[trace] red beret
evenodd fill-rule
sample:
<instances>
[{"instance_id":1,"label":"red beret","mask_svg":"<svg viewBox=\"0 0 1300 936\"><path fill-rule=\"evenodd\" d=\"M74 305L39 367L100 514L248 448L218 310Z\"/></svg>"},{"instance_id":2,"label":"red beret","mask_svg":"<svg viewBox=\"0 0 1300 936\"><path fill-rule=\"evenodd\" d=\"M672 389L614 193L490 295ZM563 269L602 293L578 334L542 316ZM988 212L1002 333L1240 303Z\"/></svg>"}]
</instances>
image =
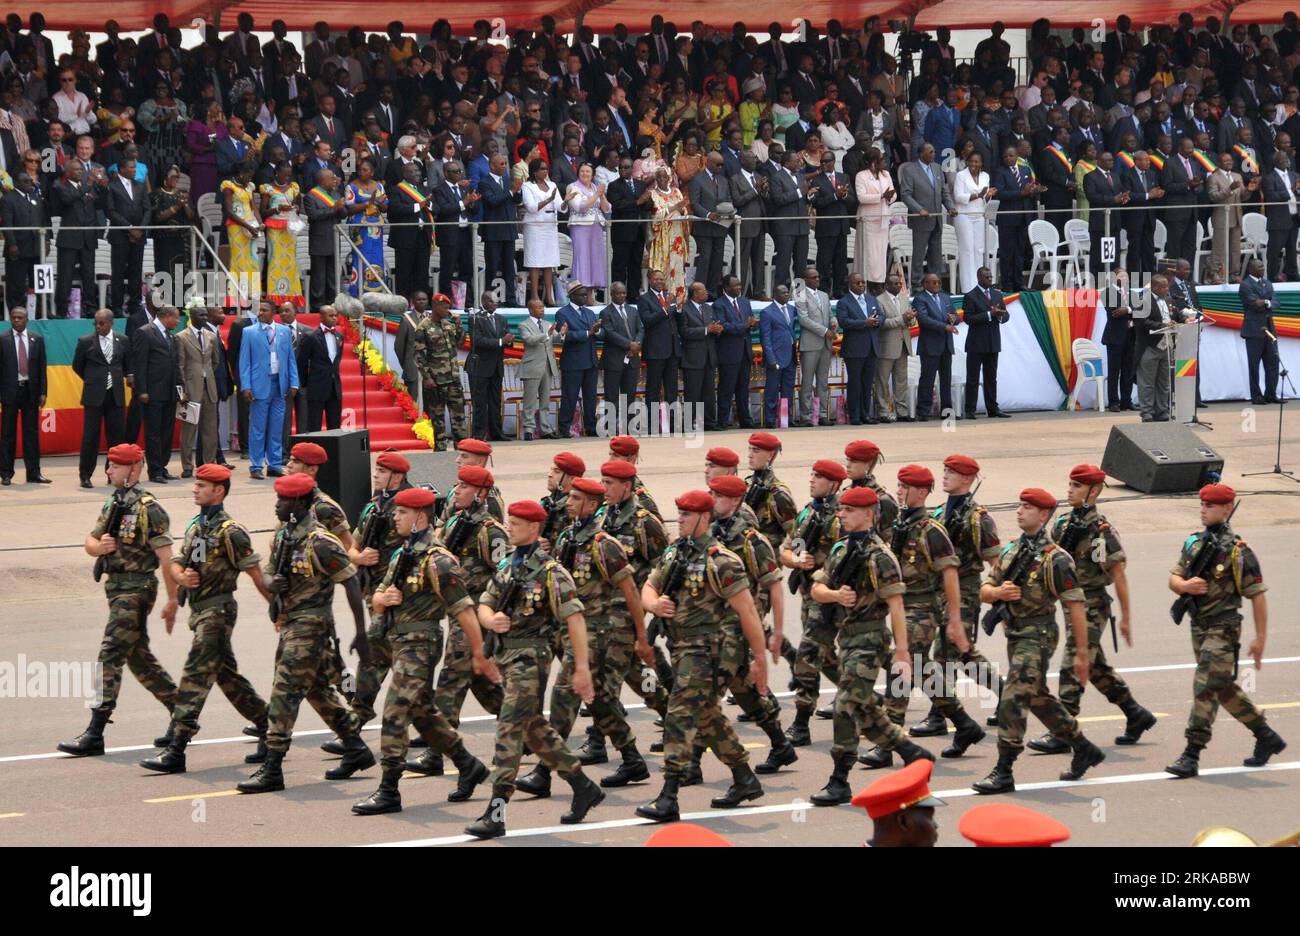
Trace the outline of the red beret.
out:
<instances>
[{"instance_id":1,"label":"red beret","mask_svg":"<svg viewBox=\"0 0 1300 936\"><path fill-rule=\"evenodd\" d=\"M395 472L404 473L409 473L411 467L409 461L402 455L392 450L388 450L383 452L378 456L377 461L378 466Z\"/></svg>"},{"instance_id":2,"label":"red beret","mask_svg":"<svg viewBox=\"0 0 1300 936\"><path fill-rule=\"evenodd\" d=\"M928 789L934 762L924 758L920 758L899 770L881 777L862 790L852 798L852 805L866 809L873 820L913 807L929 807L945 805L943 801L934 797Z\"/></svg>"},{"instance_id":3,"label":"red beret","mask_svg":"<svg viewBox=\"0 0 1300 936\"><path fill-rule=\"evenodd\" d=\"M1226 484L1208 484L1201 488L1199 495L1202 502L1213 504L1232 504L1236 498L1235 490Z\"/></svg>"},{"instance_id":4,"label":"red beret","mask_svg":"<svg viewBox=\"0 0 1300 936\"><path fill-rule=\"evenodd\" d=\"M739 456L736 452L729 448L723 447L715 447L709 449L706 455L706 462L723 467L737 467L739 464Z\"/></svg>"},{"instance_id":5,"label":"red beret","mask_svg":"<svg viewBox=\"0 0 1300 936\"><path fill-rule=\"evenodd\" d=\"M1067 840L1071 833L1067 826L1053 818L1019 805L1007 803L993 803L976 806L967 811L959 821L959 833L979 846L1040 847Z\"/></svg>"},{"instance_id":6,"label":"red beret","mask_svg":"<svg viewBox=\"0 0 1300 936\"><path fill-rule=\"evenodd\" d=\"M565 474L576 477L581 477L585 472L585 463L580 457L573 453L568 451L555 454L553 464L561 469Z\"/></svg>"},{"instance_id":7,"label":"red beret","mask_svg":"<svg viewBox=\"0 0 1300 936\"><path fill-rule=\"evenodd\" d=\"M731 847L731 843L721 836L709 829L691 823L675 822L656 831L645 843L645 847Z\"/></svg>"},{"instance_id":8,"label":"red beret","mask_svg":"<svg viewBox=\"0 0 1300 936\"><path fill-rule=\"evenodd\" d=\"M943 462L944 466L960 474L970 476L978 474L980 470L979 463L973 458L969 456L960 454L954 454L947 457Z\"/></svg>"},{"instance_id":9,"label":"red beret","mask_svg":"<svg viewBox=\"0 0 1300 936\"><path fill-rule=\"evenodd\" d=\"M833 481L842 482L847 478L847 471L841 463L830 459L819 459L812 464L812 472Z\"/></svg>"},{"instance_id":10,"label":"red beret","mask_svg":"<svg viewBox=\"0 0 1300 936\"><path fill-rule=\"evenodd\" d=\"M289 499L305 497L311 494L317 485L311 476L304 474L294 474L281 476L275 481L274 488L277 495Z\"/></svg>"},{"instance_id":11,"label":"red beret","mask_svg":"<svg viewBox=\"0 0 1300 936\"><path fill-rule=\"evenodd\" d=\"M755 432L749 437L748 442L750 446L769 451L778 451L781 447L780 440L773 434L765 432Z\"/></svg>"},{"instance_id":12,"label":"red beret","mask_svg":"<svg viewBox=\"0 0 1300 936\"><path fill-rule=\"evenodd\" d=\"M329 459L325 449L316 443L306 442L299 442L290 449L290 456L305 465L316 466L325 464Z\"/></svg>"},{"instance_id":13,"label":"red beret","mask_svg":"<svg viewBox=\"0 0 1300 936\"><path fill-rule=\"evenodd\" d=\"M232 473L229 468L216 464L209 463L198 467L195 471L194 475L196 479L208 482L217 483L226 482L230 480Z\"/></svg>"},{"instance_id":14,"label":"red beret","mask_svg":"<svg viewBox=\"0 0 1300 936\"><path fill-rule=\"evenodd\" d=\"M466 466L458 470L458 480L479 488L491 488L494 484L494 478L490 470L483 466Z\"/></svg>"},{"instance_id":15,"label":"red beret","mask_svg":"<svg viewBox=\"0 0 1300 936\"><path fill-rule=\"evenodd\" d=\"M604 487L601 482L594 479L584 478L576 478L573 482L572 488L588 496L603 498L605 491Z\"/></svg>"},{"instance_id":16,"label":"red beret","mask_svg":"<svg viewBox=\"0 0 1300 936\"><path fill-rule=\"evenodd\" d=\"M113 463L123 465L132 465L144 461L145 456L140 447L133 443L115 445L108 450L108 460Z\"/></svg>"},{"instance_id":17,"label":"red beret","mask_svg":"<svg viewBox=\"0 0 1300 936\"><path fill-rule=\"evenodd\" d=\"M507 514L527 521L540 523L545 521L548 515L546 510L536 501L527 500L510 503Z\"/></svg>"},{"instance_id":18,"label":"red beret","mask_svg":"<svg viewBox=\"0 0 1300 936\"><path fill-rule=\"evenodd\" d=\"M491 445L484 441L472 438L460 440L457 444L457 450L471 454L486 456L490 456L493 452Z\"/></svg>"},{"instance_id":19,"label":"red beret","mask_svg":"<svg viewBox=\"0 0 1300 936\"><path fill-rule=\"evenodd\" d=\"M639 442L635 437L628 435L619 435L611 438L609 444L610 453L626 456L638 455L639 451Z\"/></svg>"},{"instance_id":20,"label":"red beret","mask_svg":"<svg viewBox=\"0 0 1300 936\"><path fill-rule=\"evenodd\" d=\"M1088 464L1079 464L1072 469L1069 476L1070 480L1083 484L1094 485L1103 483L1106 477L1105 473L1099 466Z\"/></svg>"},{"instance_id":21,"label":"red beret","mask_svg":"<svg viewBox=\"0 0 1300 936\"><path fill-rule=\"evenodd\" d=\"M1039 488L1026 488L1019 493L1019 501L1028 503L1042 509L1054 509L1058 503L1056 497L1046 490Z\"/></svg>"},{"instance_id":22,"label":"red beret","mask_svg":"<svg viewBox=\"0 0 1300 936\"><path fill-rule=\"evenodd\" d=\"M853 507L868 507L877 505L879 501L878 496L874 490L865 486L851 488L839 495L839 502L842 506Z\"/></svg>"},{"instance_id":23,"label":"red beret","mask_svg":"<svg viewBox=\"0 0 1300 936\"><path fill-rule=\"evenodd\" d=\"M900 468L897 474L898 481L905 485L917 487L933 487L934 483L933 473L926 467L914 464L910 464Z\"/></svg>"},{"instance_id":24,"label":"red beret","mask_svg":"<svg viewBox=\"0 0 1300 936\"><path fill-rule=\"evenodd\" d=\"M678 497L675 502L678 509L682 511L700 513L707 513L712 511L715 505L715 498L706 491L697 490L688 492Z\"/></svg>"},{"instance_id":25,"label":"red beret","mask_svg":"<svg viewBox=\"0 0 1300 936\"><path fill-rule=\"evenodd\" d=\"M876 444L868 440L855 440L847 445L844 451L845 457L853 461L870 462L879 458L881 451Z\"/></svg>"},{"instance_id":26,"label":"red beret","mask_svg":"<svg viewBox=\"0 0 1300 936\"><path fill-rule=\"evenodd\" d=\"M451 305L452 301L449 297L441 293L435 293L430 299L431 304L443 303L444 304Z\"/></svg>"},{"instance_id":27,"label":"red beret","mask_svg":"<svg viewBox=\"0 0 1300 936\"><path fill-rule=\"evenodd\" d=\"M637 470L635 465L629 462L617 461L611 461L604 463L601 467L601 475L621 480L631 480L636 477Z\"/></svg>"},{"instance_id":28,"label":"red beret","mask_svg":"<svg viewBox=\"0 0 1300 936\"><path fill-rule=\"evenodd\" d=\"M748 486L744 479L737 475L724 475L712 479L708 483L709 489L715 494L727 497L744 497L747 491Z\"/></svg>"},{"instance_id":29,"label":"red beret","mask_svg":"<svg viewBox=\"0 0 1300 936\"><path fill-rule=\"evenodd\" d=\"M421 487L411 487L400 490L394 497L394 503L399 506L415 509L426 509L432 506L438 498L434 491Z\"/></svg>"}]
</instances>

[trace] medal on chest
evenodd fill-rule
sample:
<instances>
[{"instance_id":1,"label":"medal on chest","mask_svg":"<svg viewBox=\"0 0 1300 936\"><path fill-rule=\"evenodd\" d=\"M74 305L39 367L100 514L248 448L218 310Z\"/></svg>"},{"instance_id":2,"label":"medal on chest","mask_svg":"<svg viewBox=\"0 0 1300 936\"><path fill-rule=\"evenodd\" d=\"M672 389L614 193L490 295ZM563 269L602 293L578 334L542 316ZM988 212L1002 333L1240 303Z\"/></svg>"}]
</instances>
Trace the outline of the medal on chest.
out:
<instances>
[{"instance_id":1,"label":"medal on chest","mask_svg":"<svg viewBox=\"0 0 1300 936\"><path fill-rule=\"evenodd\" d=\"M580 585L584 584L592 578L593 557L591 552L586 550L581 550L574 556L574 565L571 571L575 582Z\"/></svg>"},{"instance_id":2,"label":"medal on chest","mask_svg":"<svg viewBox=\"0 0 1300 936\"><path fill-rule=\"evenodd\" d=\"M545 589L543 583L534 581L524 584L522 591L522 616L529 616L535 613L542 604Z\"/></svg>"},{"instance_id":3,"label":"medal on chest","mask_svg":"<svg viewBox=\"0 0 1300 936\"><path fill-rule=\"evenodd\" d=\"M302 541L304 542L294 545L291 557L291 569L292 573L303 576L310 576L312 570L307 547L307 540Z\"/></svg>"},{"instance_id":4,"label":"medal on chest","mask_svg":"<svg viewBox=\"0 0 1300 936\"><path fill-rule=\"evenodd\" d=\"M692 597L698 597L703 590L706 576L704 562L693 563L688 566L686 584L689 589Z\"/></svg>"}]
</instances>

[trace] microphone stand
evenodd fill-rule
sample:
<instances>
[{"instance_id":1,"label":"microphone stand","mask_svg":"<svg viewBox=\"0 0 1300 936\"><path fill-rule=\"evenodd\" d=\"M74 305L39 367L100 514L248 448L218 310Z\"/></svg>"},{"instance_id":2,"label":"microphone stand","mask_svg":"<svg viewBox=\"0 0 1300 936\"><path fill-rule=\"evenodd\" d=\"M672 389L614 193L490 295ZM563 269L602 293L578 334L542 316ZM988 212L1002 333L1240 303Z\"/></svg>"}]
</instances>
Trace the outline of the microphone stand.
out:
<instances>
[{"instance_id":1,"label":"microphone stand","mask_svg":"<svg viewBox=\"0 0 1300 936\"><path fill-rule=\"evenodd\" d=\"M1195 388L1193 417L1187 424L1191 427L1200 428L1213 431L1213 424L1199 419L1199 410L1201 406L1201 401L1199 377L1199 367L1200 349L1202 329L1207 321L1213 325L1213 320L1203 314L1200 310L1193 308L1192 310L1197 316L1196 325L1197 329L1195 350L1197 371Z\"/></svg>"},{"instance_id":2,"label":"microphone stand","mask_svg":"<svg viewBox=\"0 0 1300 936\"><path fill-rule=\"evenodd\" d=\"M1297 392L1279 353L1278 357L1279 374L1278 391L1279 398L1278 427L1275 460L1275 465L1271 470L1248 473L1243 473L1242 477L1273 475L1279 476L1300 483L1300 479L1291 471L1282 469L1280 460L1281 452L1284 410L1287 400L1286 387L1290 386L1293 399ZM1275 349L1279 344L1277 338L1270 330L1264 329L1265 334L1274 343Z\"/></svg>"}]
</instances>

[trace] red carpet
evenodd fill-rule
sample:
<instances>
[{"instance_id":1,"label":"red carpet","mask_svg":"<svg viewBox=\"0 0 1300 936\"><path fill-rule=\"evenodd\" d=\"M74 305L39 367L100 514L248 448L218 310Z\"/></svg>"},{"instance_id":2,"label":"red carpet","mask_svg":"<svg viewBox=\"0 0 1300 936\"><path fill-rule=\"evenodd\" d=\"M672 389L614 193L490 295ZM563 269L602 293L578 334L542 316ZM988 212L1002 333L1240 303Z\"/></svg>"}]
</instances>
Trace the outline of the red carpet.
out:
<instances>
[{"instance_id":1,"label":"red carpet","mask_svg":"<svg viewBox=\"0 0 1300 936\"><path fill-rule=\"evenodd\" d=\"M391 394L380 385L377 378L368 374L363 379L360 359L353 352L353 344L348 342L345 346L340 372L343 391L343 420L345 428L349 421L348 413L352 413L352 423L355 428L369 428L371 451L379 452L390 448L398 450L429 451L427 444L417 437Z\"/></svg>"}]
</instances>

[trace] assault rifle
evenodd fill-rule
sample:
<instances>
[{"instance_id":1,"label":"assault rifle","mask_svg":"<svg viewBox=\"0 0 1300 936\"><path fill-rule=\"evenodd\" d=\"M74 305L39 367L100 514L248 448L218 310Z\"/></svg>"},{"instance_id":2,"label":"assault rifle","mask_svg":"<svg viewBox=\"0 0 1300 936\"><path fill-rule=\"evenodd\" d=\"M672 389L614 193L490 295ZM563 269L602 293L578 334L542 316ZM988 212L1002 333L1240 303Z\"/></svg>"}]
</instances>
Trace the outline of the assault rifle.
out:
<instances>
[{"instance_id":1,"label":"assault rifle","mask_svg":"<svg viewBox=\"0 0 1300 936\"><path fill-rule=\"evenodd\" d=\"M405 544L398 549L393 578L391 584L401 590L403 581L412 573L415 560L415 553ZM385 634L394 622L394 607L390 606L384 609L380 625L380 631Z\"/></svg>"},{"instance_id":2,"label":"assault rifle","mask_svg":"<svg viewBox=\"0 0 1300 936\"><path fill-rule=\"evenodd\" d=\"M1011 566L1004 575L1004 580L1018 587L1022 586L1032 563L1037 557L1037 551L1031 548L1026 537L1022 537L1019 550ZM1008 601L996 601L984 615L980 625L986 635L992 635L999 624L1012 622L1013 618Z\"/></svg>"},{"instance_id":3,"label":"assault rifle","mask_svg":"<svg viewBox=\"0 0 1300 936\"><path fill-rule=\"evenodd\" d=\"M272 556L272 575L282 579L286 588L292 551L289 542L287 527L281 531ZM283 598L278 592L271 597L268 609L270 619L273 624L278 623L283 610Z\"/></svg>"},{"instance_id":4,"label":"assault rifle","mask_svg":"<svg viewBox=\"0 0 1300 936\"><path fill-rule=\"evenodd\" d=\"M372 548L382 552L392 526L392 520L383 510L390 496L386 491L370 512L358 546L360 552ZM358 580L363 592L369 592L372 586L377 584L377 579L382 579L382 571L379 564L373 566L359 566Z\"/></svg>"},{"instance_id":5,"label":"assault rifle","mask_svg":"<svg viewBox=\"0 0 1300 936\"><path fill-rule=\"evenodd\" d=\"M863 540L849 537L842 561L831 576L827 587L834 592L845 586L858 580L866 565L868 554ZM834 626L843 607L836 602L821 605L823 623L828 626Z\"/></svg>"},{"instance_id":6,"label":"assault rifle","mask_svg":"<svg viewBox=\"0 0 1300 936\"><path fill-rule=\"evenodd\" d=\"M769 483L760 483L760 472L755 472L748 480L748 487L743 502L756 511L761 503L766 499L772 487ZM764 475L762 480L766 482L770 475Z\"/></svg>"},{"instance_id":7,"label":"assault rifle","mask_svg":"<svg viewBox=\"0 0 1300 936\"><path fill-rule=\"evenodd\" d=\"M105 535L111 536L116 540L120 533L122 522L127 508L120 489L114 493L105 529ZM98 556L94 564L92 574L95 582L100 582L106 570L107 562L107 556Z\"/></svg>"},{"instance_id":8,"label":"assault rifle","mask_svg":"<svg viewBox=\"0 0 1300 936\"><path fill-rule=\"evenodd\" d=\"M184 570L198 570L202 564L199 559L206 549L206 537L204 533L204 522L200 519L197 531L191 544L191 548L183 567ZM182 586L177 589L177 601L178 607L184 607L189 597L189 587Z\"/></svg>"},{"instance_id":9,"label":"assault rifle","mask_svg":"<svg viewBox=\"0 0 1300 936\"><path fill-rule=\"evenodd\" d=\"M691 541L684 537L678 540L674 556L665 573L662 588L658 591L661 596L676 601L676 596L685 583L689 564L688 545ZM653 644L661 633L663 625L657 617L651 617L646 623L647 642Z\"/></svg>"},{"instance_id":10,"label":"assault rifle","mask_svg":"<svg viewBox=\"0 0 1300 936\"><path fill-rule=\"evenodd\" d=\"M1240 504L1239 500L1224 522L1213 530L1207 529L1206 535L1199 541L1197 551L1188 563L1186 579L1197 578L1204 578L1217 554L1222 547L1220 536L1222 529L1228 525ZM1181 625L1183 618L1189 611L1195 616L1199 609L1198 595L1182 594L1174 601L1170 609L1171 617L1176 625Z\"/></svg>"},{"instance_id":11,"label":"assault rifle","mask_svg":"<svg viewBox=\"0 0 1300 936\"><path fill-rule=\"evenodd\" d=\"M557 491L542 498L542 506L547 510L547 517L541 526L540 538L553 543L559 533L567 524L567 512L566 505L567 497L560 496L561 492Z\"/></svg>"},{"instance_id":12,"label":"assault rifle","mask_svg":"<svg viewBox=\"0 0 1300 936\"><path fill-rule=\"evenodd\" d=\"M804 548L800 551L808 555L814 555L819 547L824 530L821 511L814 507L809 513L807 518L801 526L795 538L796 542L800 540L804 541ZM794 569L791 574L788 581L788 587L791 594L798 594L808 578L807 570L801 569Z\"/></svg>"},{"instance_id":13,"label":"assault rifle","mask_svg":"<svg viewBox=\"0 0 1300 936\"><path fill-rule=\"evenodd\" d=\"M470 539L477 534L482 524L482 519L470 520L468 511L463 511L456 516L452 530L445 543L445 548L453 555L459 557L461 550Z\"/></svg>"},{"instance_id":14,"label":"assault rifle","mask_svg":"<svg viewBox=\"0 0 1300 936\"><path fill-rule=\"evenodd\" d=\"M512 571L509 579L506 583L502 591L496 607L497 612L511 616L515 605L519 597L522 587ZM499 636L495 631L487 630L483 635L484 655L489 658L495 656L499 648Z\"/></svg>"}]
</instances>

